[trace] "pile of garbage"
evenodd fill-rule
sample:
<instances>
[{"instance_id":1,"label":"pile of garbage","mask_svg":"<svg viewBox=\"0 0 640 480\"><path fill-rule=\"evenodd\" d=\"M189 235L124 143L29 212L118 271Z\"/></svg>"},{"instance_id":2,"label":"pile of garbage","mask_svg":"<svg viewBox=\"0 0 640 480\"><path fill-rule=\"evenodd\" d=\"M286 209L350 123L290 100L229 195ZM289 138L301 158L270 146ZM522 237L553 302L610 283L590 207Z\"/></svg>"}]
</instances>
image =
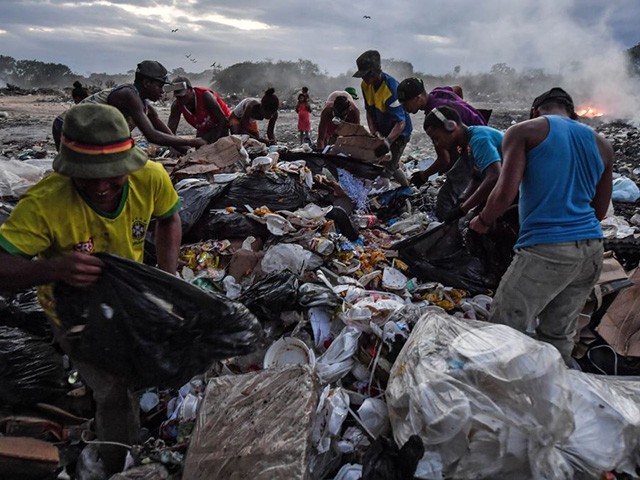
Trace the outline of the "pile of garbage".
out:
<instances>
[{"instance_id":1,"label":"pile of garbage","mask_svg":"<svg viewBox=\"0 0 640 480\"><path fill-rule=\"evenodd\" d=\"M493 293L511 257L512 240L503 231L480 238L468 229L468 220L443 224L431 213L440 180L429 182L421 189L395 188L380 180L381 165L335 154L263 144L233 135L176 160L167 151L139 142L169 173L181 198L183 237L177 279L154 269L154 235L147 235L145 266L104 254L105 274L96 287L82 290L59 285L55 291L63 324L84 337L78 356L142 385L139 395L142 427L140 443L130 447L127 470L111 478L240 478L379 479L412 478L593 478L610 471L633 476L639 466L640 411L633 400L640 392L638 382L567 370L556 350L508 328L486 323ZM2 297L0 339L1 372L0 399L8 413L0 421L0 463L6 460L25 478L99 478L101 468L91 427L92 405L70 360L54 347L44 314L31 291ZM9 158L0 162L0 222L7 217L21 192L48 173L47 165ZM611 239L638 238L638 227L613 215L603 225ZM619 291L631 283L624 274L599 292L610 302L593 307L591 320L603 315ZM39 452L25 466L9 461L27 450ZM31 437L24 448L1 441L13 437Z\"/></svg>"}]
</instances>

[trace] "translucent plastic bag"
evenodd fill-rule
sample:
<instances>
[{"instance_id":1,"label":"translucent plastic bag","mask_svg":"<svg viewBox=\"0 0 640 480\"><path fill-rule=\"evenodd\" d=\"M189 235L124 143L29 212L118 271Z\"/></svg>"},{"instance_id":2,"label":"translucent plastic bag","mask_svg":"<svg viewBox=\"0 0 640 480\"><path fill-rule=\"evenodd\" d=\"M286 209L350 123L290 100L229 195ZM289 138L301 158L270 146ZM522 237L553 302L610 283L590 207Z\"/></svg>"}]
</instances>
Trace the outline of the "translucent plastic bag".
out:
<instances>
[{"instance_id":1,"label":"translucent plastic bag","mask_svg":"<svg viewBox=\"0 0 640 480\"><path fill-rule=\"evenodd\" d=\"M628 202L632 203L637 201L640 197L640 190L634 181L629 178L624 176L613 179L612 201Z\"/></svg>"}]
</instances>

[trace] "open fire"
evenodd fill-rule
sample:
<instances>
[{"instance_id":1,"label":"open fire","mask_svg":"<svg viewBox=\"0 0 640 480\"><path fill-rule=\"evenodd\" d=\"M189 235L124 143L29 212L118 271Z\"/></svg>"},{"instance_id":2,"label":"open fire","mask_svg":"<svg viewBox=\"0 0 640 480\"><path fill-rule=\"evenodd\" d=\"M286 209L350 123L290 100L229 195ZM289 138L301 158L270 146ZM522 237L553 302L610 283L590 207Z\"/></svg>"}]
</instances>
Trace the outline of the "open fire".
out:
<instances>
[{"instance_id":1,"label":"open fire","mask_svg":"<svg viewBox=\"0 0 640 480\"><path fill-rule=\"evenodd\" d=\"M593 107L589 106L584 106L577 109L576 112L577 115L583 117L591 118L600 117L604 115L604 112L600 111Z\"/></svg>"}]
</instances>

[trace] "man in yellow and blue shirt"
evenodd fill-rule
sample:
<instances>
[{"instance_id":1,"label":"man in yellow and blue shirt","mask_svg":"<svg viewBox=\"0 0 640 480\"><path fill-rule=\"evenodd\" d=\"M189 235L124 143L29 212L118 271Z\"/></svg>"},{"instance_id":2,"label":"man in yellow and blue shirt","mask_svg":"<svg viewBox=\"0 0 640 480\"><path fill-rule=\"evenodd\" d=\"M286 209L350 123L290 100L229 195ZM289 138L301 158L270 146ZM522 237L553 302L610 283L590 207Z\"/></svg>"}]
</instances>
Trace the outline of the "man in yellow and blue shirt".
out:
<instances>
[{"instance_id":1,"label":"man in yellow and blue shirt","mask_svg":"<svg viewBox=\"0 0 640 480\"><path fill-rule=\"evenodd\" d=\"M75 360L68 338L56 318L52 287L58 281L81 287L91 285L101 276L102 262L91 254L97 252L107 252L141 262L143 258L144 239L151 219L156 218L156 242L158 267L170 273L175 274L181 238L181 223L178 214L180 200L162 165L147 161L146 153L134 145L125 117L112 105L84 104L73 107L66 115L60 150L53 163L54 173L29 189L16 206L8 220L0 228L0 286L18 288L37 286L40 301L54 323L57 340L71 358L85 382L93 391L96 404L96 429L99 439L131 445L137 441L138 407L130 386L125 379L103 371L86 362ZM126 453L124 448L103 445L100 449L100 456L107 469L114 473L122 470Z\"/></svg>"},{"instance_id":2,"label":"man in yellow and blue shirt","mask_svg":"<svg viewBox=\"0 0 640 480\"><path fill-rule=\"evenodd\" d=\"M409 182L399 164L404 149L409 140L412 129L411 119L398 100L397 93L398 81L382 71L380 55L377 50L368 50L358 57L356 61L359 70L352 76L362 78L361 86L365 103L367 122L370 132L374 135L383 137L384 145L376 149L375 153L379 157L391 151L391 159L386 166L389 173L403 186L408 186Z\"/></svg>"}]
</instances>

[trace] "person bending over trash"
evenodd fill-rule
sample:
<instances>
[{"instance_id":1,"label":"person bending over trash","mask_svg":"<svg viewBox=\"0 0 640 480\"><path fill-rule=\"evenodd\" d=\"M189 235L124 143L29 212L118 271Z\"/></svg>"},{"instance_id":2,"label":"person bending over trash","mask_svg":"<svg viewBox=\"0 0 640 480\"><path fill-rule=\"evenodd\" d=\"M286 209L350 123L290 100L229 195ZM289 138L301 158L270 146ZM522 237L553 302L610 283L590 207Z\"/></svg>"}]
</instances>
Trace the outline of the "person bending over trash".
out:
<instances>
[{"instance_id":1,"label":"person bending over trash","mask_svg":"<svg viewBox=\"0 0 640 480\"><path fill-rule=\"evenodd\" d=\"M362 78L361 86L365 103L367 123L371 134L384 139L384 145L375 150L375 155L380 157L391 151L391 159L386 166L386 170L402 186L408 186L409 182L399 165L401 156L409 140L412 129L410 115L402 108L397 96L398 81L382 71L380 55L377 50L368 50L359 56L356 61L358 69L353 77Z\"/></svg>"},{"instance_id":2,"label":"person bending over trash","mask_svg":"<svg viewBox=\"0 0 640 480\"><path fill-rule=\"evenodd\" d=\"M232 110L229 119L231 133L236 134L246 134L268 145L276 143L275 134L275 124L278 117L279 99L275 94L275 89L269 87L261 99L250 97L244 99L237 104ZM257 122L268 118L267 133L267 138L260 137Z\"/></svg>"},{"instance_id":3,"label":"person bending over trash","mask_svg":"<svg viewBox=\"0 0 640 480\"><path fill-rule=\"evenodd\" d=\"M166 68L157 61L145 60L137 65L134 84L125 84L101 91L85 98L79 103L84 104L105 104L114 106L124 115L131 131L137 126L149 143L176 148L180 153L186 153L189 147L197 148L207 143L205 140L199 138L191 139L175 136L159 117L156 111L151 104L162 97L164 84L169 83ZM52 133L57 150L60 150L60 140L65 119L66 112L54 119L52 127Z\"/></svg>"},{"instance_id":4,"label":"person bending over trash","mask_svg":"<svg viewBox=\"0 0 640 480\"><path fill-rule=\"evenodd\" d=\"M458 199L458 203L443 215L441 221L452 221L463 217L473 208L484 205L500 174L501 169L503 133L491 127L485 126L468 126L464 124L456 110L447 106L435 107L425 118L424 127L425 131L438 149L445 151L459 150L466 151L466 155L473 171L472 177L466 188Z\"/></svg>"},{"instance_id":5,"label":"person bending over trash","mask_svg":"<svg viewBox=\"0 0 640 480\"><path fill-rule=\"evenodd\" d=\"M336 132L338 124L343 121L349 123L360 124L360 112L354 101L358 97L356 91L351 87L347 87L354 91L350 94L346 89L343 91L334 91L328 96L320 115L320 120L318 128L318 136L316 144L318 149L323 149L326 145L333 144L336 139Z\"/></svg>"},{"instance_id":6,"label":"person bending over trash","mask_svg":"<svg viewBox=\"0 0 640 480\"><path fill-rule=\"evenodd\" d=\"M398 87L398 99L408 113L414 114L420 111L424 111L426 115L437 107L447 106L453 108L459 115L463 123L468 126L487 125L487 121L483 115L462 98L462 89L458 86L451 86L437 87L427 93L422 80L412 77L403 80ZM411 182L418 187L424 184L435 173L447 173L447 180L440 190L437 198L435 212L440 217L453 208L457 199L467 186L471 178L471 164L466 157L466 153L459 154L456 147L450 150L446 150L436 146L436 161L426 169L415 173L411 178Z\"/></svg>"},{"instance_id":7,"label":"person bending over trash","mask_svg":"<svg viewBox=\"0 0 640 480\"><path fill-rule=\"evenodd\" d=\"M484 208L469 226L478 233L486 233L519 193L519 209L520 229L513 260L498 287L490 313L490 322L505 324L523 332L535 326L538 339L555 345L568 365L576 365L571 356L577 318L601 271L603 255L603 235L599 221L605 216L612 192L612 174L613 152L610 143L587 126L577 122L572 99L563 89L555 87L536 98L533 103L531 119L510 127L505 134L503 142L503 166L501 175Z\"/></svg>"},{"instance_id":8,"label":"person bending over trash","mask_svg":"<svg viewBox=\"0 0 640 480\"><path fill-rule=\"evenodd\" d=\"M96 404L95 427L99 440L120 442L129 445L136 443L139 428L138 405L127 382L88 363L75 360L70 341L56 316L53 289L54 282L64 282L77 287L88 286L97 281L101 274L102 262L91 254L95 252L107 252L142 263L146 231L152 218L156 218L156 239L158 268L175 275L181 237L181 222L178 213L180 201L167 173L159 163L148 161L145 152L135 145L125 118L115 107L97 104L81 104L70 109L65 118L60 150L53 162L53 173L28 190L0 229L0 286L20 289L38 285L39 301L52 321L57 341L73 362L86 384L91 388ZM100 448L101 459L110 472L119 472L123 468L126 449L102 444Z\"/></svg>"},{"instance_id":9,"label":"person bending over trash","mask_svg":"<svg viewBox=\"0 0 640 480\"><path fill-rule=\"evenodd\" d=\"M190 80L185 77L176 77L170 86L177 89L173 91L174 99L171 108L168 124L169 128L175 135L181 116L196 129L197 137L204 139L209 143L213 143L223 136L227 136L229 131L228 120L231 111L219 95L210 89L201 87L192 87Z\"/></svg>"}]
</instances>

